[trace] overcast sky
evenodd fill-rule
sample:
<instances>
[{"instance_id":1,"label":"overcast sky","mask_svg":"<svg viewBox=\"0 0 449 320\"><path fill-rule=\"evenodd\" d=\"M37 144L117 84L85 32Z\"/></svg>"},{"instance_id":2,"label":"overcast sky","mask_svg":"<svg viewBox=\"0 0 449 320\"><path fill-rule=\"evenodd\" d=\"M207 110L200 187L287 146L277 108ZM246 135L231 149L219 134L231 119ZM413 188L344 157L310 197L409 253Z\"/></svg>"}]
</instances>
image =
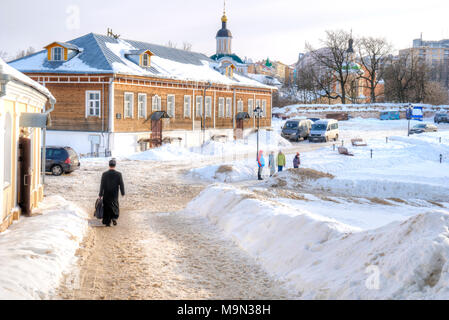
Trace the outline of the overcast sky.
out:
<instances>
[{"instance_id":1,"label":"overcast sky","mask_svg":"<svg viewBox=\"0 0 449 320\"><path fill-rule=\"evenodd\" d=\"M386 38L393 43L396 49L410 47L414 38L419 38L421 31L424 39L438 40L444 38L449 38L449 25L447 18L449 11L449 1L445 0L374 0L370 1L350 0L269 0L228 0L226 7L229 28L233 35L233 51L243 58L248 56L257 61L267 57L290 64L296 62L298 53L304 51L304 45L307 41L319 47L319 39L323 39L325 30L341 29L348 30L352 28L355 35L367 35ZM215 54L215 34L221 27L221 17L223 9L223 0L60 0L2 0L2 7L0 11L0 49L14 55L17 51L32 46L37 50L54 41L67 41L90 32L105 34L108 27L124 38L165 45L169 40L181 46L184 41L192 43L192 50L210 55Z\"/></svg>"}]
</instances>

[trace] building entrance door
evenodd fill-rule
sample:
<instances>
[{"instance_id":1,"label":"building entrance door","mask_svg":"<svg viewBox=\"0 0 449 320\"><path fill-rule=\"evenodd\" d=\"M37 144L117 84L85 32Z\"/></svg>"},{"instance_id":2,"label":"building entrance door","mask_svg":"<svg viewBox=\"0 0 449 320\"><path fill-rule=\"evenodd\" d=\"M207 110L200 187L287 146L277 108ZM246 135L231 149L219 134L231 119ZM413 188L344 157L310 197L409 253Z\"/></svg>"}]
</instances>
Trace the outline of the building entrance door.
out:
<instances>
[{"instance_id":1,"label":"building entrance door","mask_svg":"<svg viewBox=\"0 0 449 320\"><path fill-rule=\"evenodd\" d=\"M26 137L19 137L19 148L18 171L18 202L22 210L22 214L27 215L31 215L31 186L32 178L31 155L31 140Z\"/></svg>"}]
</instances>

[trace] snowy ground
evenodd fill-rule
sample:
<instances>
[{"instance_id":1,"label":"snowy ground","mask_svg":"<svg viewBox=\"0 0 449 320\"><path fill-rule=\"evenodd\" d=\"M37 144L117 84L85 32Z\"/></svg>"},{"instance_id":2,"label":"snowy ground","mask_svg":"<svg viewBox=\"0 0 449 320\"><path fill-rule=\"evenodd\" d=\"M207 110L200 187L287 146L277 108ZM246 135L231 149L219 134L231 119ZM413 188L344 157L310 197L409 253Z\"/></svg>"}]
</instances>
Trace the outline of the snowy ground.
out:
<instances>
[{"instance_id":1,"label":"snowy ground","mask_svg":"<svg viewBox=\"0 0 449 320\"><path fill-rule=\"evenodd\" d=\"M89 228L89 234L80 254L79 269L63 279L57 295L65 299L242 299L310 298L315 299L449 299L449 186L449 124L439 125L439 132L407 136L407 122L370 119L354 119L340 123L340 136L354 157L339 155L332 144L290 143L278 136L284 121L273 121L273 130L261 132L261 148L268 152L282 149L287 155L287 170L270 178L266 169L264 182L256 181L256 136L237 142L211 142L200 148L183 149L167 146L119 159L119 170L123 172L127 189L118 226L113 228ZM0 237L0 259L6 254L9 262L0 264L0 298L49 298L63 272L69 268L87 223L81 211L62 198L47 198L42 209L43 215L21 221ZM64 188L64 197L89 211L96 197L99 179L108 159L83 159L81 169L67 176L48 177L47 194L57 195ZM297 151L301 153L301 170L291 169L293 156ZM369 146L351 147L350 138L363 138ZM32 278L27 272L30 264L34 264ZM43 222L39 218L52 228L39 229ZM70 279L80 280L76 289Z\"/></svg>"},{"instance_id":2,"label":"snowy ground","mask_svg":"<svg viewBox=\"0 0 449 320\"><path fill-rule=\"evenodd\" d=\"M64 273L69 271L75 261L75 253L87 230L87 220L85 212L75 205L59 196L53 196L45 199L38 209L34 217L21 219L0 236L0 299L49 299L59 286Z\"/></svg>"},{"instance_id":3,"label":"snowy ground","mask_svg":"<svg viewBox=\"0 0 449 320\"><path fill-rule=\"evenodd\" d=\"M254 183L254 163L246 160L229 163L224 166L207 166L192 169L188 174L207 181L227 182L227 185L217 184L210 187L188 206L186 214L207 217L272 273L288 282L293 290L304 298L333 299L370 299L449 298L448 283L449 231L449 125L439 125L440 132L406 136L407 121L381 121L373 119L355 119L339 123L342 140L361 137L369 144L365 147L348 147L353 157L340 155L331 145L301 155L302 169L285 171L261 183ZM287 156L287 166L291 167L293 154ZM282 121L274 124L275 129L281 127ZM440 164L440 153L444 162Z\"/></svg>"}]
</instances>

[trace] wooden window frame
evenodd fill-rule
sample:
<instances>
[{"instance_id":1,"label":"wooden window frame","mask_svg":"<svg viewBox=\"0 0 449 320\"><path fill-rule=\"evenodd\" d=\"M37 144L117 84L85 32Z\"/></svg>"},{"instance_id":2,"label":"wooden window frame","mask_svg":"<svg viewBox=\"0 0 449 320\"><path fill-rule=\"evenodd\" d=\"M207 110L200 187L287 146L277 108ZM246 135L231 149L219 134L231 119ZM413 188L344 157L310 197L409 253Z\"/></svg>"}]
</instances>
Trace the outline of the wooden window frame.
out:
<instances>
[{"instance_id":1,"label":"wooden window frame","mask_svg":"<svg viewBox=\"0 0 449 320\"><path fill-rule=\"evenodd\" d=\"M226 98L225 113L225 118L232 118L232 98L228 97ZM229 114L228 112L229 110Z\"/></svg>"},{"instance_id":2,"label":"wooden window frame","mask_svg":"<svg viewBox=\"0 0 449 320\"><path fill-rule=\"evenodd\" d=\"M152 112L161 111L162 111L162 107L161 96L160 96L156 94L152 98ZM155 99L156 101L156 107L155 104Z\"/></svg>"},{"instance_id":3,"label":"wooden window frame","mask_svg":"<svg viewBox=\"0 0 449 320\"><path fill-rule=\"evenodd\" d=\"M139 120L141 118L146 119L147 115L147 94L143 93L138 93L138 111L137 116ZM143 103L144 101L143 112L143 116L141 116L141 97L144 97Z\"/></svg>"},{"instance_id":4,"label":"wooden window frame","mask_svg":"<svg viewBox=\"0 0 449 320\"><path fill-rule=\"evenodd\" d=\"M85 93L85 118L92 117L96 117L101 118L101 103L102 99L101 95L101 91L97 90L87 90ZM90 114L90 108L91 110L90 102L92 101L98 101L98 115L94 115ZM92 99L90 98L90 94L98 94L99 99Z\"/></svg>"},{"instance_id":5,"label":"wooden window frame","mask_svg":"<svg viewBox=\"0 0 449 320\"><path fill-rule=\"evenodd\" d=\"M248 115L249 113L250 117L253 117L254 115L254 99L252 98L249 99L248 100Z\"/></svg>"},{"instance_id":6,"label":"wooden window frame","mask_svg":"<svg viewBox=\"0 0 449 320\"><path fill-rule=\"evenodd\" d=\"M210 96L206 96L205 105L205 118L212 118L212 97Z\"/></svg>"},{"instance_id":7,"label":"wooden window frame","mask_svg":"<svg viewBox=\"0 0 449 320\"><path fill-rule=\"evenodd\" d=\"M192 112L191 108L192 104L192 96L190 95L184 95L184 106L183 110L184 118L189 118L189 120L192 116ZM187 108L186 102L187 104L186 98L188 98L188 115L186 115L186 106Z\"/></svg>"},{"instance_id":8,"label":"wooden window frame","mask_svg":"<svg viewBox=\"0 0 449 320\"><path fill-rule=\"evenodd\" d=\"M167 113L171 118L175 118L176 116L176 95L174 94L171 94L167 95ZM169 98L173 98L173 112L171 115L170 109Z\"/></svg>"},{"instance_id":9,"label":"wooden window frame","mask_svg":"<svg viewBox=\"0 0 449 320\"><path fill-rule=\"evenodd\" d=\"M244 112L244 104L242 99L239 99L237 102L237 113Z\"/></svg>"},{"instance_id":10,"label":"wooden window frame","mask_svg":"<svg viewBox=\"0 0 449 320\"><path fill-rule=\"evenodd\" d=\"M223 97L219 97L218 102L218 118L225 118L225 98Z\"/></svg>"},{"instance_id":11,"label":"wooden window frame","mask_svg":"<svg viewBox=\"0 0 449 320\"><path fill-rule=\"evenodd\" d=\"M124 116L123 117L124 119L127 118L133 119L134 117L134 93L130 92L125 92L124 95L124 113L123 111ZM126 113L127 109L126 111L127 96L131 96L132 97L131 102L130 108L131 112L131 116L128 116Z\"/></svg>"},{"instance_id":12,"label":"wooden window frame","mask_svg":"<svg viewBox=\"0 0 449 320\"><path fill-rule=\"evenodd\" d=\"M201 118L203 113L203 96L199 95L195 97L195 103L196 109L195 111L196 115L194 115L198 118Z\"/></svg>"}]
</instances>

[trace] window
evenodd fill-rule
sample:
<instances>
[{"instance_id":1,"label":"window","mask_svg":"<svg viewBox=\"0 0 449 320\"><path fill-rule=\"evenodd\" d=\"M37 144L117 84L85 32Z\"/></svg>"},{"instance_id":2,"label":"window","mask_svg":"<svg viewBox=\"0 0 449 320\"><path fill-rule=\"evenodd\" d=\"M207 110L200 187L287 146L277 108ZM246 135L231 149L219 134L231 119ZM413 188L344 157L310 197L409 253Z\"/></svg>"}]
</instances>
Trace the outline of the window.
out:
<instances>
[{"instance_id":1,"label":"window","mask_svg":"<svg viewBox=\"0 0 449 320\"><path fill-rule=\"evenodd\" d=\"M55 47L51 49L51 57L53 61L62 61L63 59L63 48L59 47Z\"/></svg>"},{"instance_id":2,"label":"window","mask_svg":"<svg viewBox=\"0 0 449 320\"><path fill-rule=\"evenodd\" d=\"M212 97L208 96L207 95L205 102L205 115L206 119L207 117L212 118Z\"/></svg>"},{"instance_id":3,"label":"window","mask_svg":"<svg viewBox=\"0 0 449 320\"><path fill-rule=\"evenodd\" d=\"M4 126L3 131L4 129L4 148L3 152L4 156L3 155L4 165L4 183L3 187L6 187L10 185L12 176L11 174L12 166L11 168L12 160L12 119L10 113L5 114Z\"/></svg>"},{"instance_id":4,"label":"window","mask_svg":"<svg viewBox=\"0 0 449 320\"><path fill-rule=\"evenodd\" d=\"M155 95L154 97L153 95L152 102L152 108L153 112L156 111L160 111L162 110L161 105L161 97L157 95Z\"/></svg>"},{"instance_id":5,"label":"window","mask_svg":"<svg viewBox=\"0 0 449 320\"><path fill-rule=\"evenodd\" d=\"M139 93L138 96L138 118L146 118L147 108L147 96L148 95Z\"/></svg>"},{"instance_id":6,"label":"window","mask_svg":"<svg viewBox=\"0 0 449 320\"><path fill-rule=\"evenodd\" d=\"M133 112L134 94L132 93L125 93L124 96L124 118L132 118L133 116Z\"/></svg>"},{"instance_id":7,"label":"window","mask_svg":"<svg viewBox=\"0 0 449 320\"><path fill-rule=\"evenodd\" d=\"M184 118L190 118L191 116L191 96L184 96Z\"/></svg>"},{"instance_id":8,"label":"window","mask_svg":"<svg viewBox=\"0 0 449 320\"><path fill-rule=\"evenodd\" d=\"M253 117L254 113L254 100L252 99L248 99L248 115L249 113L250 117Z\"/></svg>"},{"instance_id":9,"label":"window","mask_svg":"<svg viewBox=\"0 0 449 320\"><path fill-rule=\"evenodd\" d=\"M89 117L100 117L101 92L99 91L86 91L86 110L85 115L86 113L86 118Z\"/></svg>"},{"instance_id":10,"label":"window","mask_svg":"<svg viewBox=\"0 0 449 320\"><path fill-rule=\"evenodd\" d=\"M224 98L222 97L219 98L218 113L218 117L220 118L224 118Z\"/></svg>"},{"instance_id":11,"label":"window","mask_svg":"<svg viewBox=\"0 0 449 320\"><path fill-rule=\"evenodd\" d=\"M237 112L239 113L244 111L243 100L239 99L241 100L238 100L237 107Z\"/></svg>"},{"instance_id":12,"label":"window","mask_svg":"<svg viewBox=\"0 0 449 320\"><path fill-rule=\"evenodd\" d=\"M231 118L232 116L232 98L226 98L226 116L227 118Z\"/></svg>"},{"instance_id":13,"label":"window","mask_svg":"<svg viewBox=\"0 0 449 320\"><path fill-rule=\"evenodd\" d=\"M262 100L262 117L267 117L267 112L266 108L267 106L267 102L266 100Z\"/></svg>"},{"instance_id":14,"label":"window","mask_svg":"<svg viewBox=\"0 0 449 320\"><path fill-rule=\"evenodd\" d=\"M255 109L261 108L260 100L258 98L255 103ZM255 117L262 116L262 114L259 110L260 114L258 115L259 114L254 114Z\"/></svg>"},{"instance_id":15,"label":"window","mask_svg":"<svg viewBox=\"0 0 449 320\"><path fill-rule=\"evenodd\" d=\"M203 97L201 96L196 96L196 117L201 117L202 115L203 101Z\"/></svg>"},{"instance_id":16,"label":"window","mask_svg":"<svg viewBox=\"0 0 449 320\"><path fill-rule=\"evenodd\" d=\"M175 118L175 95L168 95L167 98L167 111L168 115L172 118Z\"/></svg>"},{"instance_id":17,"label":"window","mask_svg":"<svg viewBox=\"0 0 449 320\"><path fill-rule=\"evenodd\" d=\"M148 67L150 63L148 62L150 61L149 56L146 52L144 55L143 53L142 60L142 66L147 67Z\"/></svg>"}]
</instances>

